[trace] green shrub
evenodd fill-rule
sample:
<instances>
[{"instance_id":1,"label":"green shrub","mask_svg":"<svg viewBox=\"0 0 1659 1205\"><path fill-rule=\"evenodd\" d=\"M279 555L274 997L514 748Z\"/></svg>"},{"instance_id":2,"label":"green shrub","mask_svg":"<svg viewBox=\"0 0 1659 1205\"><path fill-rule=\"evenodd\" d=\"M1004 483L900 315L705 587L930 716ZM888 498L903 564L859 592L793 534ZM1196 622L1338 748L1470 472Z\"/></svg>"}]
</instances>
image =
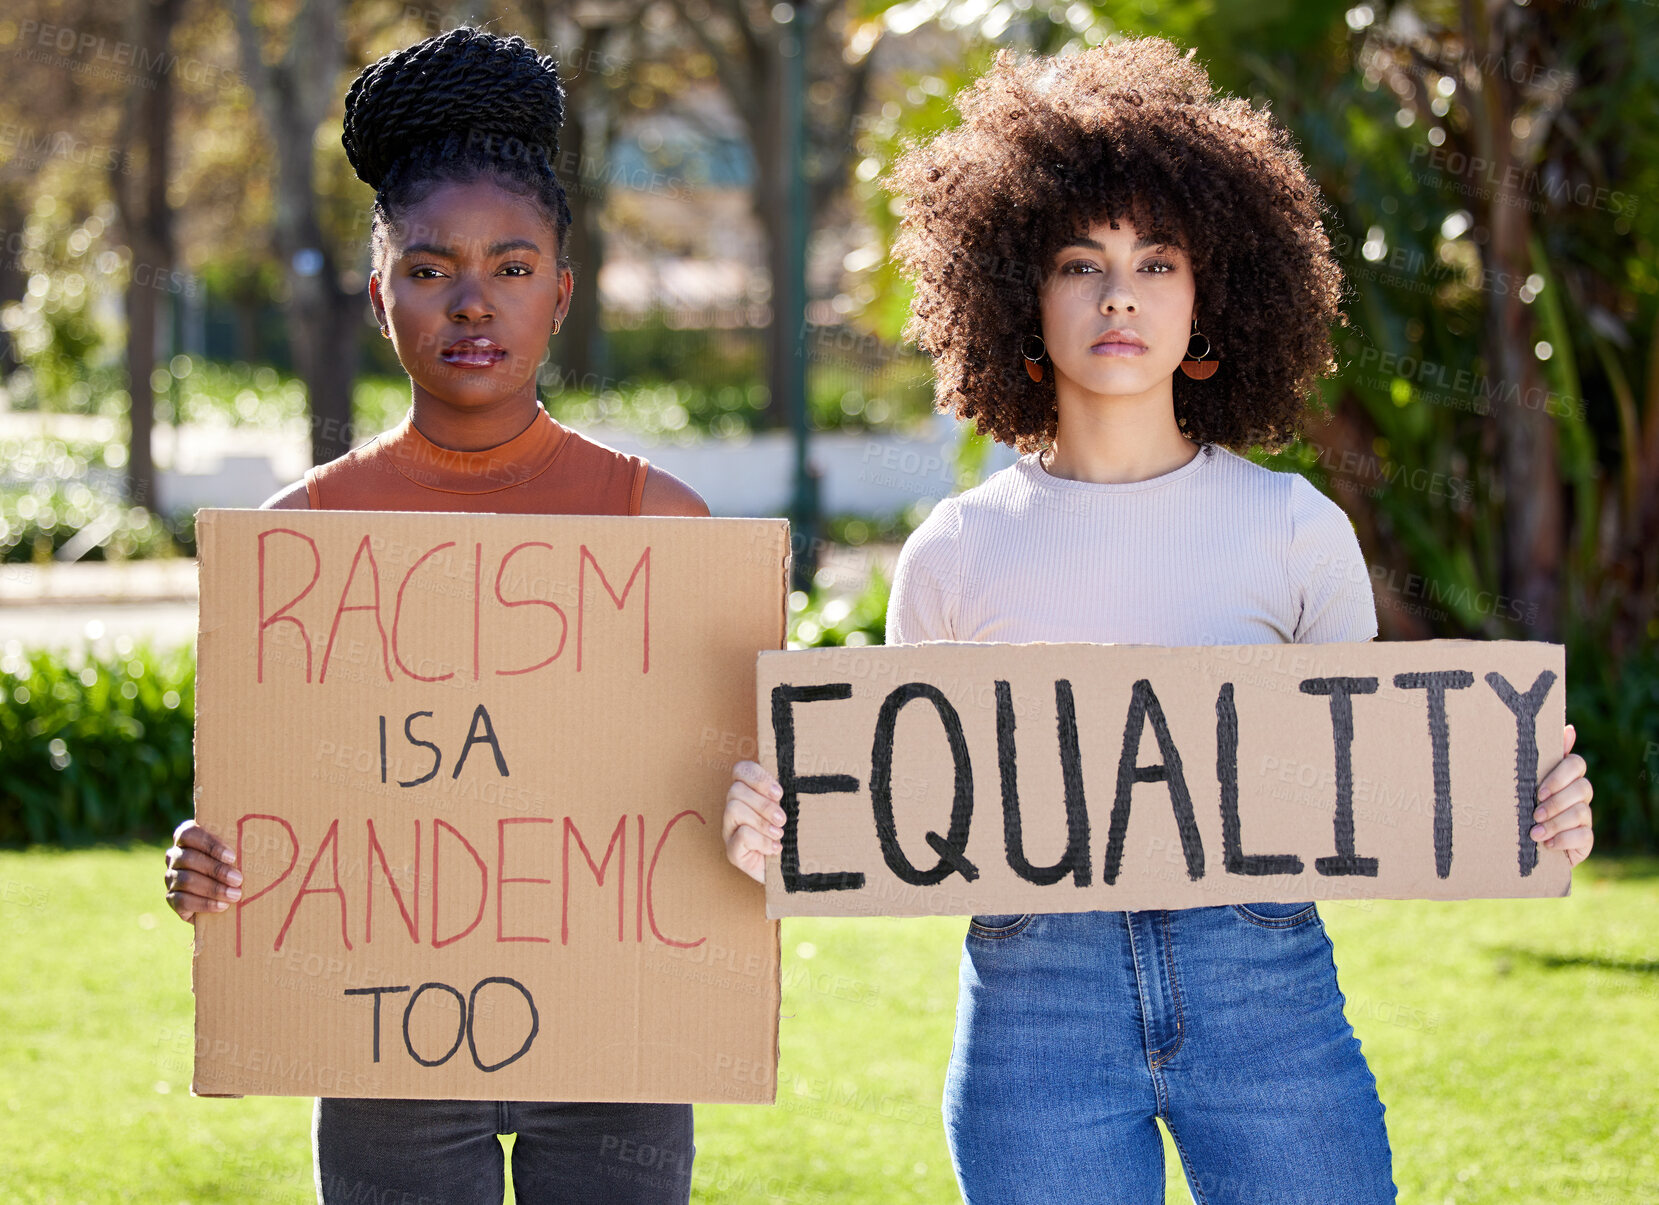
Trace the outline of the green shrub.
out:
<instances>
[{"instance_id":1,"label":"green shrub","mask_svg":"<svg viewBox=\"0 0 1659 1205\"><path fill-rule=\"evenodd\" d=\"M43 481L32 489L0 491L0 563L44 563L85 529L96 539L75 559L97 561L175 556L194 547L190 545L180 549L166 523L142 507L127 507L108 495L95 493L84 484Z\"/></svg>"},{"instance_id":2,"label":"green shrub","mask_svg":"<svg viewBox=\"0 0 1659 1205\"><path fill-rule=\"evenodd\" d=\"M171 556L193 551L193 521L183 515L170 520L139 508L127 507L120 497L126 448L114 441L33 437L0 439L0 563L44 563L85 529L88 542L75 559L99 561Z\"/></svg>"},{"instance_id":3,"label":"green shrub","mask_svg":"<svg viewBox=\"0 0 1659 1205\"><path fill-rule=\"evenodd\" d=\"M192 811L193 756L194 652L189 646L159 652L146 646L96 655L68 655L43 650L25 654L14 640L0 657L0 844L77 843L101 839L163 835Z\"/></svg>"},{"instance_id":4,"label":"green shrub","mask_svg":"<svg viewBox=\"0 0 1659 1205\"><path fill-rule=\"evenodd\" d=\"M833 596L816 587L809 593L797 591L789 595L789 648L802 648L876 645L883 644L890 585L880 568L873 568L865 588L856 598Z\"/></svg>"},{"instance_id":5,"label":"green shrub","mask_svg":"<svg viewBox=\"0 0 1659 1205\"><path fill-rule=\"evenodd\" d=\"M557 420L580 429L603 423L619 425L642 436L665 441L694 438L700 432L723 438L735 436L753 428L767 396L765 386L757 384L704 387L680 381L641 385L632 382L625 390L608 389L596 394L573 389L558 391L558 380L543 388L544 405Z\"/></svg>"},{"instance_id":6,"label":"green shrub","mask_svg":"<svg viewBox=\"0 0 1659 1205\"><path fill-rule=\"evenodd\" d=\"M1606 643L1576 630L1567 636L1567 720L1578 730L1574 750L1585 757L1594 791L1592 806L1598 848L1659 851L1659 712L1659 650L1653 642L1616 658L1608 654Z\"/></svg>"}]
</instances>

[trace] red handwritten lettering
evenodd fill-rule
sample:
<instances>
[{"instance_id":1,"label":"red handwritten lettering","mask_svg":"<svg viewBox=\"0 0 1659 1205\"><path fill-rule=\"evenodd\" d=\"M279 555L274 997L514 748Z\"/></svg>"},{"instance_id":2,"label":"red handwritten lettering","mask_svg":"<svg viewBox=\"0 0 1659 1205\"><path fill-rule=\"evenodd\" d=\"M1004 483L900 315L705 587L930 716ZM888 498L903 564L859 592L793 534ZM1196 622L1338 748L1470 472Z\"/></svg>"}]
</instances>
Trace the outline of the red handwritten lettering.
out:
<instances>
[{"instance_id":1,"label":"red handwritten lettering","mask_svg":"<svg viewBox=\"0 0 1659 1205\"><path fill-rule=\"evenodd\" d=\"M385 853L378 840L373 819L366 820L370 861L367 870L365 943L372 941L372 913L374 893L374 861L376 857L411 938L418 945L420 894L420 820L414 820L414 857L413 914L405 907L404 900L389 869Z\"/></svg>"},{"instance_id":2,"label":"red handwritten lettering","mask_svg":"<svg viewBox=\"0 0 1659 1205\"><path fill-rule=\"evenodd\" d=\"M626 857L626 815L623 815L614 829L602 863L596 865L573 819L567 816L564 821L563 866L563 891L561 929L561 944L568 944L569 936L570 859L569 854L570 836L574 834L583 856L600 886L604 885L606 869L617 846L621 842L621 854L619 861L617 917L618 923L618 941L623 941L624 913L624 888Z\"/></svg>"},{"instance_id":3,"label":"red handwritten lettering","mask_svg":"<svg viewBox=\"0 0 1659 1205\"><path fill-rule=\"evenodd\" d=\"M244 854L244 830L248 822L254 820L265 820L281 825L286 832L291 844L291 856L287 868L273 881L258 891L245 895L235 904L236 928L235 948L237 958L242 956L242 910L256 900L268 893L287 878L296 865L300 847L294 830L287 820L277 816L266 814L245 814L237 820L236 836L237 866L247 866Z\"/></svg>"},{"instance_id":4,"label":"red handwritten lettering","mask_svg":"<svg viewBox=\"0 0 1659 1205\"><path fill-rule=\"evenodd\" d=\"M383 667L387 680L392 681L388 640L381 614L380 588L378 568L370 544L370 536L365 533L353 558L334 617L318 680L325 681L330 657L341 619L346 611L368 611L373 614L382 645ZM366 555L369 562L374 593L373 603L347 606L346 602L361 561Z\"/></svg>"},{"instance_id":5,"label":"red handwritten lettering","mask_svg":"<svg viewBox=\"0 0 1659 1205\"><path fill-rule=\"evenodd\" d=\"M496 598L505 607L516 607L532 605L546 606L555 612L561 620L561 633L557 647L551 655L536 664L520 669L495 671L498 675L507 676L528 673L551 664L562 653L568 634L568 619L563 609L549 600L537 599L508 600L502 593L502 578L512 557L525 548L538 547L552 551L552 545L537 540L517 544L503 556L496 576L495 589Z\"/></svg>"},{"instance_id":6,"label":"red handwritten lettering","mask_svg":"<svg viewBox=\"0 0 1659 1205\"><path fill-rule=\"evenodd\" d=\"M438 676L424 676L412 670L403 662L398 646L398 638L404 592L413 575L427 559L446 548L454 547L454 541L448 541L430 549L414 562L404 576L396 593L391 639L392 655L399 669L410 677L420 681L437 682L453 677L453 671ZM476 644L475 640L475 662L476 658Z\"/></svg>"},{"instance_id":7,"label":"red handwritten lettering","mask_svg":"<svg viewBox=\"0 0 1659 1205\"><path fill-rule=\"evenodd\" d=\"M696 810L687 809L676 814L666 824L653 853L647 877L645 894L647 915L652 933L666 944L681 948L694 948L706 941L706 936L693 941L681 941L664 935L658 926L655 916L652 892L655 870L664 845L676 824L685 817L694 817L701 825L707 823Z\"/></svg>"},{"instance_id":8,"label":"red handwritten lettering","mask_svg":"<svg viewBox=\"0 0 1659 1205\"><path fill-rule=\"evenodd\" d=\"M311 682L312 648L307 631L302 621L286 613L307 596L320 578L321 568L321 556L314 540L309 536L289 528L275 528L260 532L257 541L259 623L257 631L257 681L263 683L263 650L266 629L279 622L291 623L298 629L305 644L307 657L306 682ZM290 535L304 541L310 548L313 559L313 572L310 580L302 590L287 603L268 617L265 611L266 545L267 538L279 534Z\"/></svg>"},{"instance_id":9,"label":"red handwritten lettering","mask_svg":"<svg viewBox=\"0 0 1659 1205\"><path fill-rule=\"evenodd\" d=\"M441 819L435 819L434 824L432 888L433 892L431 937L433 948L439 948L460 940L475 930L482 918L487 897L488 874L486 864L469 841L455 828ZM471 923L463 930L441 940L438 937L440 841L439 829L446 830L463 844L476 864L480 877L480 888L477 912Z\"/></svg>"},{"instance_id":10,"label":"red handwritten lettering","mask_svg":"<svg viewBox=\"0 0 1659 1205\"><path fill-rule=\"evenodd\" d=\"M296 893L286 918L276 938L273 949L280 950L284 939L302 901L308 894L335 894L339 900L342 943L348 951L353 948L347 933L347 900L339 878L338 849L338 833L339 821L337 817L330 824L309 865L300 887ZM312 888L310 884L318 864L325 849L330 852L334 884L329 887Z\"/></svg>"},{"instance_id":11,"label":"red handwritten lettering","mask_svg":"<svg viewBox=\"0 0 1659 1205\"><path fill-rule=\"evenodd\" d=\"M504 887L510 883L551 884L551 879L534 877L508 876L505 871L505 828L511 824L555 824L557 820L541 817L513 817L500 819L498 825L497 902L497 942L514 941L548 943L550 938L537 936L504 934L503 907Z\"/></svg>"},{"instance_id":12,"label":"red handwritten lettering","mask_svg":"<svg viewBox=\"0 0 1659 1205\"><path fill-rule=\"evenodd\" d=\"M586 597L585 570L588 564L592 564L601 584L617 609L622 610L642 568L645 574L643 589L643 620L644 646L642 672L649 673L650 630L650 547L646 548L636 563L620 596L611 588L610 582L586 545L581 545L578 578L578 622L577 671L582 670L584 623Z\"/></svg>"}]
</instances>

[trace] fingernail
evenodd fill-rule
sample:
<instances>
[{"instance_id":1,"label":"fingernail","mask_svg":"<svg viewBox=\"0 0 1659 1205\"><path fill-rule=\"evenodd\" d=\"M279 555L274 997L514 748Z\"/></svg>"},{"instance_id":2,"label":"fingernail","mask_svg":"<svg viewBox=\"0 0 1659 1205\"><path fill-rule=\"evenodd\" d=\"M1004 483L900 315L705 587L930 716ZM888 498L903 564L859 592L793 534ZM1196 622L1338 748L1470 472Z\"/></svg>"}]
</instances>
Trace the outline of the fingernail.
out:
<instances>
[{"instance_id":1,"label":"fingernail","mask_svg":"<svg viewBox=\"0 0 1659 1205\"><path fill-rule=\"evenodd\" d=\"M781 798L782 790L779 784L774 783L768 786L768 792L771 797L775 799Z\"/></svg>"},{"instance_id":2,"label":"fingernail","mask_svg":"<svg viewBox=\"0 0 1659 1205\"><path fill-rule=\"evenodd\" d=\"M234 864L237 859L236 854L232 851L226 850L223 855L221 860L227 863Z\"/></svg>"},{"instance_id":3,"label":"fingernail","mask_svg":"<svg viewBox=\"0 0 1659 1205\"><path fill-rule=\"evenodd\" d=\"M240 890L234 887L227 888L226 897L231 900L236 900L240 898L242 894Z\"/></svg>"},{"instance_id":4,"label":"fingernail","mask_svg":"<svg viewBox=\"0 0 1659 1205\"><path fill-rule=\"evenodd\" d=\"M780 811L776 811L771 814L771 820L776 824L781 825L785 822L786 816Z\"/></svg>"},{"instance_id":5,"label":"fingernail","mask_svg":"<svg viewBox=\"0 0 1659 1205\"><path fill-rule=\"evenodd\" d=\"M223 901L213 901L212 906L216 910L224 910L228 905Z\"/></svg>"},{"instance_id":6,"label":"fingernail","mask_svg":"<svg viewBox=\"0 0 1659 1205\"><path fill-rule=\"evenodd\" d=\"M242 881L243 877L239 871L231 870L227 876L227 880L233 885L239 885Z\"/></svg>"},{"instance_id":7,"label":"fingernail","mask_svg":"<svg viewBox=\"0 0 1659 1205\"><path fill-rule=\"evenodd\" d=\"M1545 831L1542 825L1534 825L1530 831L1529 836L1535 840L1543 837Z\"/></svg>"},{"instance_id":8,"label":"fingernail","mask_svg":"<svg viewBox=\"0 0 1659 1205\"><path fill-rule=\"evenodd\" d=\"M782 833L780 828L773 826L769 830L771 836L775 838L781 838Z\"/></svg>"},{"instance_id":9,"label":"fingernail","mask_svg":"<svg viewBox=\"0 0 1659 1205\"><path fill-rule=\"evenodd\" d=\"M1545 810L1542 806L1535 808L1533 816L1534 819L1540 821L1546 818L1545 815Z\"/></svg>"}]
</instances>

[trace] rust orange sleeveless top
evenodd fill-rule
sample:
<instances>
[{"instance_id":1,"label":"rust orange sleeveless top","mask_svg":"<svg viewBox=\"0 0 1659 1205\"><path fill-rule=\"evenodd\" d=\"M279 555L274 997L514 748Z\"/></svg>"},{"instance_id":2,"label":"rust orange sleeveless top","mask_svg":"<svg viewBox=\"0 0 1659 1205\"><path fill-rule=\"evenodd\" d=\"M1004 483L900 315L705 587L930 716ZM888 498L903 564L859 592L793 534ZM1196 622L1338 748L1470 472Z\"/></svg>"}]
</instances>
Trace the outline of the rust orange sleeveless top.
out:
<instances>
[{"instance_id":1,"label":"rust orange sleeveless top","mask_svg":"<svg viewBox=\"0 0 1659 1205\"><path fill-rule=\"evenodd\" d=\"M497 447L470 452L445 449L431 442L414 427L411 414L397 427L334 460L308 470L305 479L311 509L377 510L543 514L639 515L648 462L586 438L556 422L538 402L535 418L523 432Z\"/></svg>"}]
</instances>

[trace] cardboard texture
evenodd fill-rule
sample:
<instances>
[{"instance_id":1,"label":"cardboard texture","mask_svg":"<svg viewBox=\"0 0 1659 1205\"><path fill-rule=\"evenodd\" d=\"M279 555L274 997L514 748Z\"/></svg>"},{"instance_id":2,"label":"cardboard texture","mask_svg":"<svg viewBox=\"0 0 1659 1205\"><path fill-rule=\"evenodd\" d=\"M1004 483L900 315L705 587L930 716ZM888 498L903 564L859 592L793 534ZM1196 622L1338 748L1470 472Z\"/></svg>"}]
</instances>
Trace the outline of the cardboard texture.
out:
<instances>
[{"instance_id":1,"label":"cardboard texture","mask_svg":"<svg viewBox=\"0 0 1659 1205\"><path fill-rule=\"evenodd\" d=\"M753 740L753 658L784 643L788 532L782 520L203 510L198 516L201 580L196 757L196 819L239 852L243 899L196 922L196 1093L466 1099L770 1102L774 1097L779 991L778 926L764 917L761 888L725 861L719 825L732 762Z\"/></svg>"},{"instance_id":2,"label":"cardboard texture","mask_svg":"<svg viewBox=\"0 0 1659 1205\"><path fill-rule=\"evenodd\" d=\"M1420 642L1179 648L1074 644L950 644L762 653L757 676L762 762L780 776L786 821L782 855L767 860L768 916L986 914L1175 908L1253 902L1365 897L1438 899L1567 895L1571 872L1565 853L1539 848L1529 837L1536 785L1560 760L1565 688L1563 647L1544 643L1437 640Z\"/></svg>"}]
</instances>

